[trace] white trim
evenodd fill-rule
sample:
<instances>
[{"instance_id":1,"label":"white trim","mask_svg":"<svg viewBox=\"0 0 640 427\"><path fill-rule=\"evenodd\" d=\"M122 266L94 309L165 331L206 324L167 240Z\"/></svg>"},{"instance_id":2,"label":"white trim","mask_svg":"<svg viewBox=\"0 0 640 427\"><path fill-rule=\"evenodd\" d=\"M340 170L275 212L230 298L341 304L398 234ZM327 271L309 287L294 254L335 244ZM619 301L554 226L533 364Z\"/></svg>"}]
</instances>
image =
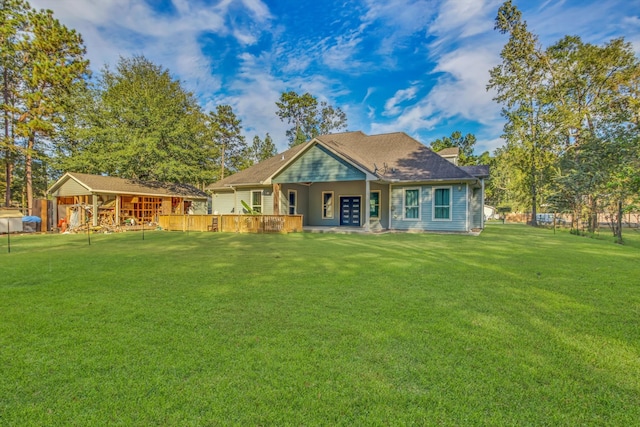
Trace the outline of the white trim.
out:
<instances>
[{"instance_id":1,"label":"white trim","mask_svg":"<svg viewBox=\"0 0 640 427\"><path fill-rule=\"evenodd\" d=\"M292 189L288 189L287 192L287 214L289 215L296 215L297 213L297 205L298 199L297 190ZM291 212L291 203L290 205L291 199L291 193L293 193L295 202L293 206L294 210L293 214Z\"/></svg>"},{"instance_id":2,"label":"white trim","mask_svg":"<svg viewBox=\"0 0 640 427\"><path fill-rule=\"evenodd\" d=\"M381 219L381 190L370 190L369 193L378 193L378 217L370 216L371 219Z\"/></svg>"},{"instance_id":3,"label":"white trim","mask_svg":"<svg viewBox=\"0 0 640 427\"><path fill-rule=\"evenodd\" d=\"M365 207L364 214L364 227L365 231L370 231L370 193L371 195L370 180L365 180L365 197L364 203ZM362 210L362 199L360 200L361 206L361 212Z\"/></svg>"},{"instance_id":4,"label":"white trim","mask_svg":"<svg viewBox=\"0 0 640 427\"><path fill-rule=\"evenodd\" d=\"M436 187L432 187L432 221L452 221L453 215L453 211L452 207L453 201L453 190L452 186L440 186ZM449 218L436 218L435 213L436 203L435 205L436 191L439 189L449 189Z\"/></svg>"},{"instance_id":5,"label":"white trim","mask_svg":"<svg viewBox=\"0 0 640 427\"><path fill-rule=\"evenodd\" d=\"M321 219L335 219L335 196L334 191L322 191L321 194ZM331 216L325 216L325 202L324 195L326 194L331 194Z\"/></svg>"},{"instance_id":6,"label":"white trim","mask_svg":"<svg viewBox=\"0 0 640 427\"><path fill-rule=\"evenodd\" d=\"M251 209L255 211L255 206L259 206L258 205L254 205L254 193L259 193L260 197L260 203L259 207L260 209L260 213L263 214L263 190L251 190L250 192L251 202L251 206L250 204Z\"/></svg>"},{"instance_id":7,"label":"white trim","mask_svg":"<svg viewBox=\"0 0 640 427\"><path fill-rule=\"evenodd\" d=\"M403 187L402 190L403 191L402 196L402 219L405 221L421 221L422 215L421 203L422 199L422 191L421 187ZM417 206L418 210L418 218L406 218L406 191L417 190L418 192L418 202Z\"/></svg>"}]
</instances>

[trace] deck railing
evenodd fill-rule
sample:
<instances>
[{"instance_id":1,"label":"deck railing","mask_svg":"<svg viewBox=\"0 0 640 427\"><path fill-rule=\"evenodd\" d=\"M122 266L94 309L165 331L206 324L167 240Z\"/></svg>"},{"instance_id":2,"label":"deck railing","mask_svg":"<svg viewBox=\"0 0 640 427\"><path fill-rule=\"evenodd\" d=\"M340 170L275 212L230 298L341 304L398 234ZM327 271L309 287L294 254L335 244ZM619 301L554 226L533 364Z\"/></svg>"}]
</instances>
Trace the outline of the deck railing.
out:
<instances>
[{"instance_id":1,"label":"deck railing","mask_svg":"<svg viewBox=\"0 0 640 427\"><path fill-rule=\"evenodd\" d=\"M159 215L158 220L158 224L162 229L172 231L214 231L214 218L217 218L217 231L226 232L259 233L297 232L302 230L303 225L302 215L237 215L233 214L213 215Z\"/></svg>"}]
</instances>

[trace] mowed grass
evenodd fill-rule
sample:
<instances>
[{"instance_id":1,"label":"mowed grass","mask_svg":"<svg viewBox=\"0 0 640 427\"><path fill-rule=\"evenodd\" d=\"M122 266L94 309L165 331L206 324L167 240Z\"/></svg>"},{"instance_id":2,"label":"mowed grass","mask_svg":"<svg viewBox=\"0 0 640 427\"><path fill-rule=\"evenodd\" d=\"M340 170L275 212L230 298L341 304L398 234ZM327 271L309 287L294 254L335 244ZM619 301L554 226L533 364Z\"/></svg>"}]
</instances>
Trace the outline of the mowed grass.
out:
<instances>
[{"instance_id":1,"label":"mowed grass","mask_svg":"<svg viewBox=\"0 0 640 427\"><path fill-rule=\"evenodd\" d=\"M628 231L626 246L614 245L611 239L591 239L522 226L492 224L479 237L427 234L345 235L317 234L261 235L151 232L107 235L79 235L13 236L9 254L5 242L0 247L0 400L0 425L187 425L567 425L637 425L640 415L640 236Z\"/></svg>"}]
</instances>

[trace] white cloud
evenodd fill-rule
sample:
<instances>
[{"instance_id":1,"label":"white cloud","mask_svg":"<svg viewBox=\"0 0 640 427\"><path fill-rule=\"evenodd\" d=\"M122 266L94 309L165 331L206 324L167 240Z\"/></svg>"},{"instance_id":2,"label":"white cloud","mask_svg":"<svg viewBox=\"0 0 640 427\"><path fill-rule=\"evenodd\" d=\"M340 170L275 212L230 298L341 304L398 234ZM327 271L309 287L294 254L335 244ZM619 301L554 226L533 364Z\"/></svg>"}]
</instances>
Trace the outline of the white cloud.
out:
<instances>
[{"instance_id":1,"label":"white cloud","mask_svg":"<svg viewBox=\"0 0 640 427\"><path fill-rule=\"evenodd\" d=\"M384 110L383 115L388 116L396 116L402 111L400 106L403 102L408 101L415 99L417 93L419 89L419 85L415 85L406 89L402 89L395 92L394 96L390 98L385 102L385 106Z\"/></svg>"}]
</instances>

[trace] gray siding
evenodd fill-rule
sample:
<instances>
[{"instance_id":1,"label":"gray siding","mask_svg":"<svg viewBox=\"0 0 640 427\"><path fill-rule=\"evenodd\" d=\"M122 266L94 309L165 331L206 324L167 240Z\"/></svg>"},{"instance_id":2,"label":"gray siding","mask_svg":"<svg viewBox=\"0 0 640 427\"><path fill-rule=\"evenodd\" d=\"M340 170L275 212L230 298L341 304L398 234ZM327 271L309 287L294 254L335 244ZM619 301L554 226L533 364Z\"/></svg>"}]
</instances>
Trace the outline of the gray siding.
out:
<instances>
[{"instance_id":1,"label":"gray siding","mask_svg":"<svg viewBox=\"0 0 640 427\"><path fill-rule=\"evenodd\" d=\"M316 145L296 160L277 176L272 181L276 183L326 182L363 180L365 176L364 173L345 161L337 157L323 147Z\"/></svg>"},{"instance_id":2,"label":"gray siding","mask_svg":"<svg viewBox=\"0 0 640 427\"><path fill-rule=\"evenodd\" d=\"M471 228L482 228L483 224L483 215L484 215L482 203L482 188L470 188L470 200Z\"/></svg>"},{"instance_id":3,"label":"gray siding","mask_svg":"<svg viewBox=\"0 0 640 427\"><path fill-rule=\"evenodd\" d=\"M222 214L235 213L234 207L235 199L234 192L217 192L212 195L212 213Z\"/></svg>"},{"instance_id":4,"label":"gray siding","mask_svg":"<svg viewBox=\"0 0 640 427\"><path fill-rule=\"evenodd\" d=\"M71 196L89 195L92 193L88 189L81 185L73 179L67 179L65 183L61 185L57 192L53 195L58 197Z\"/></svg>"},{"instance_id":5,"label":"gray siding","mask_svg":"<svg viewBox=\"0 0 640 427\"><path fill-rule=\"evenodd\" d=\"M297 208L296 213L303 215L303 225L308 225L309 207L309 186L298 184L281 184L280 205L280 214L288 214L289 210L288 196L289 190L295 190L297 193Z\"/></svg>"},{"instance_id":6,"label":"gray siding","mask_svg":"<svg viewBox=\"0 0 640 427\"><path fill-rule=\"evenodd\" d=\"M234 192L232 191L214 192L212 196L212 212L216 212L220 214L237 213L242 214L246 212L242 205L242 201L246 202L251 207L251 195L252 191L262 191L262 213L267 214L273 214L273 193L271 187L257 187L255 188L246 188L238 189Z\"/></svg>"},{"instance_id":7,"label":"gray siding","mask_svg":"<svg viewBox=\"0 0 640 427\"><path fill-rule=\"evenodd\" d=\"M467 189L466 185L441 185L435 186L427 185L413 186L409 185L403 186L393 186L392 190L391 203L392 217L391 221L393 229L403 230L428 231L468 231L467 219ZM434 220L433 215L433 197L434 189L440 187L449 187L451 190L451 220ZM404 190L408 188L420 188L420 217L418 220L410 219L403 219L403 206Z\"/></svg>"}]
</instances>

